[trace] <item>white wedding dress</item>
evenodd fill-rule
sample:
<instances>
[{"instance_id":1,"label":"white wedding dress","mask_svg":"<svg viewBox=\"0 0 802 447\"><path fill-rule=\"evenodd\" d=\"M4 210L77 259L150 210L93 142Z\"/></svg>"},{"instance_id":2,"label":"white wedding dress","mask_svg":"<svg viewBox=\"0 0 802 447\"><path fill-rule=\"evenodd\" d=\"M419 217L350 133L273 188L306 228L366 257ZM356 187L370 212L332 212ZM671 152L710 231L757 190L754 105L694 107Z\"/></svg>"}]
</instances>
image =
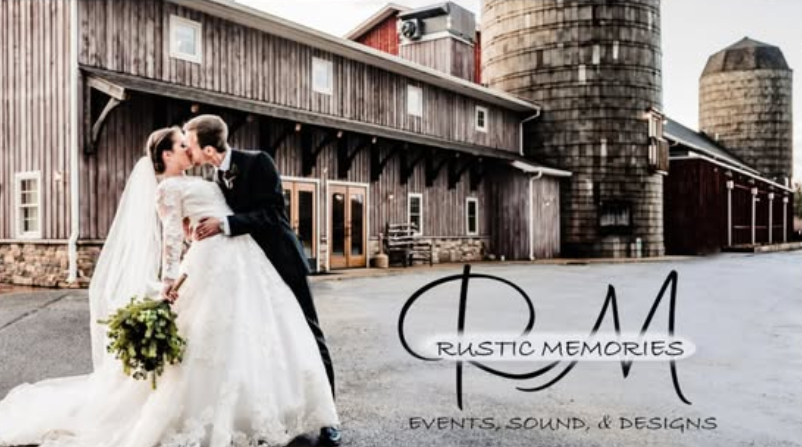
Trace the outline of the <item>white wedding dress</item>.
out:
<instances>
[{"instance_id":1,"label":"white wedding dress","mask_svg":"<svg viewBox=\"0 0 802 447\"><path fill-rule=\"evenodd\" d=\"M16 387L0 403L0 446L34 444L64 447L242 446L285 445L298 435L317 432L322 427L339 425L332 394L315 341L295 297L251 236L228 237L221 234L192 244L181 261L184 216L194 223L204 216L223 216L231 213L217 184L193 177L172 177L161 182L156 193L163 227L162 273L174 278L184 271L188 276L175 305L180 333L188 342L183 363L167 367L154 392L149 383L124 376L117 360L96 361L94 373L82 376L52 379Z\"/></svg>"}]
</instances>

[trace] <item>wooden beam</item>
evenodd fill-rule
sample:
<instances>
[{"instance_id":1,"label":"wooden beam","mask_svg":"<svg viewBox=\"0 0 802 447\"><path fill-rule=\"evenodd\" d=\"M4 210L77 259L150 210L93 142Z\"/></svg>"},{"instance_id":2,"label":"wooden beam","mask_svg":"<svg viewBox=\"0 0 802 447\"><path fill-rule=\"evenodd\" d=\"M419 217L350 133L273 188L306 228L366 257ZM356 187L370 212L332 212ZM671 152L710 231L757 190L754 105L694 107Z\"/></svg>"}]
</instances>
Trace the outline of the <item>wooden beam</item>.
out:
<instances>
[{"instance_id":1,"label":"wooden beam","mask_svg":"<svg viewBox=\"0 0 802 447\"><path fill-rule=\"evenodd\" d=\"M264 130L268 126L268 122L263 124L263 130L264 133L262 138L266 143L265 147L268 154L275 158L278 147L292 134L301 132L303 128L302 124L289 122L278 135L276 138L271 141L269 137L269 132L265 131Z\"/></svg>"},{"instance_id":2,"label":"wooden beam","mask_svg":"<svg viewBox=\"0 0 802 447\"><path fill-rule=\"evenodd\" d=\"M397 142L391 149L386 156L382 158L379 150L375 150L371 151L371 181L378 181L384 169L389 161L404 148L408 144L401 142Z\"/></svg>"},{"instance_id":3,"label":"wooden beam","mask_svg":"<svg viewBox=\"0 0 802 447\"><path fill-rule=\"evenodd\" d=\"M254 120L254 115L247 113L240 113L230 126L228 126L228 138L231 139L237 132L237 131L247 123L252 123Z\"/></svg>"},{"instance_id":4,"label":"wooden beam","mask_svg":"<svg viewBox=\"0 0 802 447\"><path fill-rule=\"evenodd\" d=\"M484 161L481 157L478 157L475 163L472 163L469 173L470 185L470 190L475 191L481 183L486 173L487 169L486 163Z\"/></svg>"},{"instance_id":5,"label":"wooden beam","mask_svg":"<svg viewBox=\"0 0 802 447\"><path fill-rule=\"evenodd\" d=\"M407 184L409 178L414 172L414 168L426 157L427 153L425 150L419 148L412 151L418 152L412 158L410 150L401 151L400 170L400 181L402 185ZM411 159L410 163L407 162Z\"/></svg>"},{"instance_id":6,"label":"wooden beam","mask_svg":"<svg viewBox=\"0 0 802 447\"><path fill-rule=\"evenodd\" d=\"M105 106L96 119L90 118L91 128L87 134L86 144L84 150L86 154L94 154L97 149L97 142L101 132L104 127L111 112L123 102L114 97L110 97ZM90 106L90 115L92 114L91 105Z\"/></svg>"},{"instance_id":7,"label":"wooden beam","mask_svg":"<svg viewBox=\"0 0 802 447\"><path fill-rule=\"evenodd\" d=\"M429 149L425 162L426 163L425 172L425 182L427 187L432 187L439 173L452 157L448 156L447 154L440 156L440 160L437 160L439 152L432 149Z\"/></svg>"},{"instance_id":8,"label":"wooden beam","mask_svg":"<svg viewBox=\"0 0 802 447\"><path fill-rule=\"evenodd\" d=\"M103 93L112 98L114 98L120 101L124 101L128 99L128 91L123 87L107 80L93 75L87 76L87 82L88 86Z\"/></svg>"},{"instance_id":9,"label":"wooden beam","mask_svg":"<svg viewBox=\"0 0 802 447\"><path fill-rule=\"evenodd\" d=\"M123 87L107 80L91 75L86 77L84 124L84 133L85 137L84 152L87 154L92 154L96 152L98 139L106 123L106 121L112 111L129 98L129 92ZM98 113L99 98L94 92L103 93L108 99L105 103L102 110Z\"/></svg>"},{"instance_id":10,"label":"wooden beam","mask_svg":"<svg viewBox=\"0 0 802 447\"><path fill-rule=\"evenodd\" d=\"M448 177L448 189L455 189L462 176L471 166L475 160L473 157L453 157L449 164ZM460 163L461 160L465 160L464 162Z\"/></svg>"},{"instance_id":11,"label":"wooden beam","mask_svg":"<svg viewBox=\"0 0 802 447\"><path fill-rule=\"evenodd\" d=\"M344 132L340 130L335 130L329 131L319 143L314 147L312 147L311 140L311 129L307 129L305 133L309 135L308 139L303 142L302 146L302 175L307 176L312 175L312 170L316 165L319 154L334 142L343 138Z\"/></svg>"},{"instance_id":12,"label":"wooden beam","mask_svg":"<svg viewBox=\"0 0 802 447\"><path fill-rule=\"evenodd\" d=\"M378 140L378 138L374 136L362 136L358 141L354 149L349 151L348 144L350 138L343 138L338 141L337 153L338 161L338 178L343 179L347 178L347 174L351 167L356 156L364 149L376 144Z\"/></svg>"}]
</instances>

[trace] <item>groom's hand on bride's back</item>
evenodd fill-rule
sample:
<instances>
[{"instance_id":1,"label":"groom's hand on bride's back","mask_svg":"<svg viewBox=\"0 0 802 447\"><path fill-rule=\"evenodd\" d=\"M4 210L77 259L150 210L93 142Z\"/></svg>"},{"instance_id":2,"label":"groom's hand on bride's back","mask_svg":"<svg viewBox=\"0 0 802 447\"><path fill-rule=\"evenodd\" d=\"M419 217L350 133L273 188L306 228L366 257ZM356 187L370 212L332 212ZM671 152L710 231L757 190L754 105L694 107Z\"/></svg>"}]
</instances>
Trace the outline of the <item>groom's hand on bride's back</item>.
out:
<instances>
[{"instance_id":1,"label":"groom's hand on bride's back","mask_svg":"<svg viewBox=\"0 0 802 447\"><path fill-rule=\"evenodd\" d=\"M194 239L198 241L214 236L218 234L222 233L221 221L217 218L211 217L207 217L200 220L195 230Z\"/></svg>"}]
</instances>

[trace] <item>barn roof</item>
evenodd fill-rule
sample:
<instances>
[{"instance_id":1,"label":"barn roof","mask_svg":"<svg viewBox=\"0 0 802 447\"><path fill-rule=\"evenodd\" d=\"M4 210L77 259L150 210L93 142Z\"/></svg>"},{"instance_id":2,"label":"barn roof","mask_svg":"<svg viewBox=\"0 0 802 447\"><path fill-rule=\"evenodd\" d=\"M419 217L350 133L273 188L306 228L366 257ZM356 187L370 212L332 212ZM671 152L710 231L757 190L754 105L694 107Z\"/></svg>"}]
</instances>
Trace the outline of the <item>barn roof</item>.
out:
<instances>
[{"instance_id":1,"label":"barn roof","mask_svg":"<svg viewBox=\"0 0 802 447\"><path fill-rule=\"evenodd\" d=\"M375 124L355 121L344 118L306 111L261 101L252 100L218 92L214 92L152 79L85 66L80 66L90 83L98 82L103 84L124 96L126 90L130 90L164 97L197 102L250 113L254 113L319 126L333 128L442 149L495 159L508 164L526 173L558 177L571 177L571 172L545 166L510 151L500 150L474 144L457 142L399 129L388 128Z\"/></svg>"},{"instance_id":2,"label":"barn roof","mask_svg":"<svg viewBox=\"0 0 802 447\"><path fill-rule=\"evenodd\" d=\"M540 111L540 106L512 95L471 82L349 40L328 34L253 8L248 7L230 0L167 0L173 3L255 29L353 60L383 69L407 77L519 113L533 113Z\"/></svg>"},{"instance_id":3,"label":"barn roof","mask_svg":"<svg viewBox=\"0 0 802 447\"><path fill-rule=\"evenodd\" d=\"M743 71L763 69L789 70L789 67L779 47L754 40L745 36L743 39L711 56L704 69L702 76L731 71Z\"/></svg>"},{"instance_id":4,"label":"barn roof","mask_svg":"<svg viewBox=\"0 0 802 447\"><path fill-rule=\"evenodd\" d=\"M664 129L664 134L667 139L674 141L686 147L691 150L702 154L735 167L757 174L758 171L749 166L705 134L691 129L667 117Z\"/></svg>"},{"instance_id":5,"label":"barn roof","mask_svg":"<svg viewBox=\"0 0 802 447\"><path fill-rule=\"evenodd\" d=\"M343 36L344 38L350 40L356 40L359 38L371 29L385 20L398 14L398 13L407 11L411 8L393 3L388 3L349 32Z\"/></svg>"}]
</instances>

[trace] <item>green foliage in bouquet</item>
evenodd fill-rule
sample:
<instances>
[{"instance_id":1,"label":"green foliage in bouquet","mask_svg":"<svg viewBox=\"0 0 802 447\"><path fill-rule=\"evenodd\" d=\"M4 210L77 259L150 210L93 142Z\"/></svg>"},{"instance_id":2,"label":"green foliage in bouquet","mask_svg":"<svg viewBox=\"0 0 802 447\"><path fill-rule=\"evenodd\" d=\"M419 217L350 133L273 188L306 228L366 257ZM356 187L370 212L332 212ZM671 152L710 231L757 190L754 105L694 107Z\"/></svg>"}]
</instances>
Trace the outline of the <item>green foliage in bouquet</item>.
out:
<instances>
[{"instance_id":1,"label":"green foliage in bouquet","mask_svg":"<svg viewBox=\"0 0 802 447\"><path fill-rule=\"evenodd\" d=\"M181 363L187 341L180 336L175 322L177 315L166 301L150 299L146 297L142 301L133 296L129 305L121 308L107 320L98 322L109 326L108 334L110 341L106 350L122 362L124 373L138 380L144 380L150 377L152 388L156 389L157 379L164 371L165 365Z\"/></svg>"}]
</instances>

